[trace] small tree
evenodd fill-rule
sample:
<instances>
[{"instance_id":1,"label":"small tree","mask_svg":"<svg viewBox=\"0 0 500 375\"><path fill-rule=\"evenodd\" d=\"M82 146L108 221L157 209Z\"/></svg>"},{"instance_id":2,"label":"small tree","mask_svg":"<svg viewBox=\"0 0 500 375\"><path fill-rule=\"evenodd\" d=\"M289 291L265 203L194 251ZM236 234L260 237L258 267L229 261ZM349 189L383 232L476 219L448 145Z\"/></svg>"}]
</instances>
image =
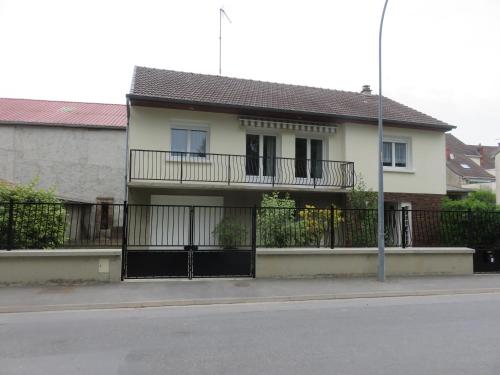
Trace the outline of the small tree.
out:
<instances>
[{"instance_id":1,"label":"small tree","mask_svg":"<svg viewBox=\"0 0 500 375\"><path fill-rule=\"evenodd\" d=\"M46 190L36 188L38 180L26 185L18 185L12 186L0 185L0 248L5 248L9 246L13 248L54 248L63 245L65 237L65 226L66 210L52 189ZM9 235L9 225L11 230Z\"/></svg>"}]
</instances>

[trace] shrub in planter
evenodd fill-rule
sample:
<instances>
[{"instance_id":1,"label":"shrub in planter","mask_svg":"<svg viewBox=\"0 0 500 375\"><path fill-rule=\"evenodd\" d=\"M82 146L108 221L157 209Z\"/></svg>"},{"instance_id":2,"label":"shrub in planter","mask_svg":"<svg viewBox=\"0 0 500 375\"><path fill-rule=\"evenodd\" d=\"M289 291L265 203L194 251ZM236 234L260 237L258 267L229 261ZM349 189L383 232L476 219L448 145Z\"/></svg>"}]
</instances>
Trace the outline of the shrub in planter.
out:
<instances>
[{"instance_id":1,"label":"shrub in planter","mask_svg":"<svg viewBox=\"0 0 500 375\"><path fill-rule=\"evenodd\" d=\"M228 217L224 217L217 225L213 232L217 239L219 245L226 249L233 249L237 246L242 244L246 238L246 233L245 229L241 223L237 222L234 218Z\"/></svg>"},{"instance_id":2,"label":"shrub in planter","mask_svg":"<svg viewBox=\"0 0 500 375\"><path fill-rule=\"evenodd\" d=\"M20 185L12 186L0 185L0 248L7 248L9 237L8 231L9 221L10 219L12 224L11 241L12 248L37 248L41 249L46 248L56 248L64 243L65 235L65 225L66 211L62 203L55 195L54 190L44 190L36 188L37 182L36 180L26 186ZM12 218L9 219L10 214L9 209L12 201Z\"/></svg>"}]
</instances>

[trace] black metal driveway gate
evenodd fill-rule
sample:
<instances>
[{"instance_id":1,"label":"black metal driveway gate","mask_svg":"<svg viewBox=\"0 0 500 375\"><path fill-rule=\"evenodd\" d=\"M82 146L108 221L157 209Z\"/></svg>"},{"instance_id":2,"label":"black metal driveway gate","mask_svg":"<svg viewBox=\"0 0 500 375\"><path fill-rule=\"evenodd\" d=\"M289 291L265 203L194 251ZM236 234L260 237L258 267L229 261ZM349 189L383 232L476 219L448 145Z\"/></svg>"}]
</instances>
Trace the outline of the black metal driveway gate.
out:
<instances>
[{"instance_id":1,"label":"black metal driveway gate","mask_svg":"<svg viewBox=\"0 0 500 375\"><path fill-rule=\"evenodd\" d=\"M123 278L190 278L247 277L255 277L255 240L256 208L241 207L142 205L126 205L125 210L125 223L122 272Z\"/></svg>"}]
</instances>

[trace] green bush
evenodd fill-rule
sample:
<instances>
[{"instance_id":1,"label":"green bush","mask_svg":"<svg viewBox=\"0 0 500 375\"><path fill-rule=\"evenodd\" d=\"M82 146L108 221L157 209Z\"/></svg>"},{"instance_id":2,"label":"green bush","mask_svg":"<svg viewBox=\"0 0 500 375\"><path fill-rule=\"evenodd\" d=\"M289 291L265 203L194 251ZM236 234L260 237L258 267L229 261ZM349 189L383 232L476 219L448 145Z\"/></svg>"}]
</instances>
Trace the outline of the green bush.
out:
<instances>
[{"instance_id":1,"label":"green bush","mask_svg":"<svg viewBox=\"0 0 500 375\"><path fill-rule=\"evenodd\" d=\"M475 191L470 193L466 198L459 200L452 200L446 197L442 204L443 211L440 218L440 223L441 241L444 245L473 246L491 245L500 242L500 207L496 205L495 199L495 194L488 191Z\"/></svg>"},{"instance_id":2,"label":"green bush","mask_svg":"<svg viewBox=\"0 0 500 375\"><path fill-rule=\"evenodd\" d=\"M306 204L304 209L299 210L299 215L300 221L298 222L301 244L302 245L321 247L322 244L325 245L324 241L330 236L332 213L330 208L319 209L312 205L308 205ZM342 213L338 208L333 213L333 224L335 230L342 221Z\"/></svg>"},{"instance_id":3,"label":"green bush","mask_svg":"<svg viewBox=\"0 0 500 375\"><path fill-rule=\"evenodd\" d=\"M377 193L367 187L361 174L357 175L357 181L353 189L349 192L347 197L351 210L345 211L344 224L346 228L347 237L346 242L352 246L369 247L377 245Z\"/></svg>"},{"instance_id":4,"label":"green bush","mask_svg":"<svg viewBox=\"0 0 500 375\"><path fill-rule=\"evenodd\" d=\"M234 218L228 217L224 217L217 225L213 232L217 239L219 244L225 249L231 249L243 243L246 237L246 233L245 229L241 223L237 222Z\"/></svg>"},{"instance_id":5,"label":"green bush","mask_svg":"<svg viewBox=\"0 0 500 375\"><path fill-rule=\"evenodd\" d=\"M42 249L47 248L55 248L64 244L65 234L65 225L66 211L60 200L56 197L53 190L44 190L36 188L37 182L36 180L26 186L20 185L12 186L0 185L0 248L7 248L9 239L8 228L10 220L12 224L11 244L12 248L38 248ZM13 214L11 219L9 219L9 210L12 201Z\"/></svg>"},{"instance_id":6,"label":"green bush","mask_svg":"<svg viewBox=\"0 0 500 375\"><path fill-rule=\"evenodd\" d=\"M288 194L281 198L278 192L273 192L269 194L263 194L260 208L257 213L257 236L258 246L273 247L285 247L293 245L297 232L295 221L296 202L290 198Z\"/></svg>"}]
</instances>

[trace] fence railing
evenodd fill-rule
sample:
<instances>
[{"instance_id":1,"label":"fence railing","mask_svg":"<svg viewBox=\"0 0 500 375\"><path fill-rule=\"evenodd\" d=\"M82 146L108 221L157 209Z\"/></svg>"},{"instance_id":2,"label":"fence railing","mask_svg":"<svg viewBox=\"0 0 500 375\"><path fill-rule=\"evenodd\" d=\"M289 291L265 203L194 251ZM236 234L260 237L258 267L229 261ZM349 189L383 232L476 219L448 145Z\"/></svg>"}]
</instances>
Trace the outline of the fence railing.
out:
<instances>
[{"instance_id":1,"label":"fence railing","mask_svg":"<svg viewBox=\"0 0 500 375\"><path fill-rule=\"evenodd\" d=\"M353 162L275 157L253 157L242 155L164 151L141 150L131 149L129 163L129 181L139 180L189 182L203 182L227 184L248 184L289 185L328 186L345 188L354 186L355 181L354 166Z\"/></svg>"},{"instance_id":2,"label":"fence railing","mask_svg":"<svg viewBox=\"0 0 500 375\"><path fill-rule=\"evenodd\" d=\"M78 204L46 203L23 203L10 201L12 202L0 202L0 249L42 249L46 248L87 247L105 248L110 247L121 247L124 210L124 204Z\"/></svg>"},{"instance_id":3,"label":"fence railing","mask_svg":"<svg viewBox=\"0 0 500 375\"><path fill-rule=\"evenodd\" d=\"M334 207L275 208L245 207L104 204L18 203L19 202L0 202L0 249L60 248L71 247L121 247L125 241L128 248L156 249L189 246L232 249L254 246L272 248L301 247L375 247L377 243L377 210L365 209L349 209ZM500 247L500 212L493 212L410 210L385 210L385 242L388 247L412 247L467 246L475 248Z\"/></svg>"}]
</instances>

